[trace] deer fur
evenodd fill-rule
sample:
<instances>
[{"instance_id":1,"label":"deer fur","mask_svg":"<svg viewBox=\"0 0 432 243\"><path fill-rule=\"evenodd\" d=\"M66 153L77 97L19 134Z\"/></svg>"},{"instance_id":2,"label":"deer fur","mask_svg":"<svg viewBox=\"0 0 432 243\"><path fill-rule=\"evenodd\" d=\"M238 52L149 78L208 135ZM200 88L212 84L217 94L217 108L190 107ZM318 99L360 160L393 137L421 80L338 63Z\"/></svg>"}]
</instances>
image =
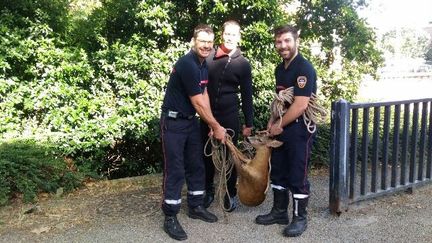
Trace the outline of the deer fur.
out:
<instances>
[{"instance_id":1,"label":"deer fur","mask_svg":"<svg viewBox=\"0 0 432 243\"><path fill-rule=\"evenodd\" d=\"M238 176L237 191L238 196L241 203L247 206L259 206L265 199L266 193L269 181L269 166L272 147L280 147L283 143L265 135L263 136L259 136L249 137L249 140L256 151L253 159L249 159L240 152L231 141L227 141L227 145L231 152Z\"/></svg>"}]
</instances>

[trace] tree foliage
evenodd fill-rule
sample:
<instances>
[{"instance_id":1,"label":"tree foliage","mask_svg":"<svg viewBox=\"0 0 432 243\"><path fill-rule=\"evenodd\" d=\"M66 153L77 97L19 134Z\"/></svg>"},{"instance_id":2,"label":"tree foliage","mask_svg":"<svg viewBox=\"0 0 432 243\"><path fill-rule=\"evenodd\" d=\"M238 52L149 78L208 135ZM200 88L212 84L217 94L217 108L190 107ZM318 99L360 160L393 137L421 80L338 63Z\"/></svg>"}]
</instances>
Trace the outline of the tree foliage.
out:
<instances>
[{"instance_id":1,"label":"tree foliage","mask_svg":"<svg viewBox=\"0 0 432 243\"><path fill-rule=\"evenodd\" d=\"M200 1L182 0L77 0L33 1L19 0L2 2L0 16L0 37L2 41L0 48L0 132L3 137L18 137L24 134L43 134L58 145L66 156L72 158L80 165L89 167L111 177L146 174L160 170L161 156L158 128L161 101L170 70L176 59L188 50L193 28L197 23L207 23L215 28L218 42L221 24L228 19L236 19L242 26L242 37L241 48L252 64L254 81L254 102L256 117L254 123L257 130L265 128L274 82L273 71L276 64L280 61L274 50L272 28L283 23L292 23L301 29L301 52L314 63L319 75L321 95L328 103L339 98L351 100L355 97L362 74L373 74L383 61L375 46L375 34L355 12L357 2L342 0L313 0L308 1L280 0L204 0ZM318 54L312 52L312 46L320 46ZM339 63L339 68L334 68L335 63Z\"/></svg>"},{"instance_id":2,"label":"tree foliage","mask_svg":"<svg viewBox=\"0 0 432 243\"><path fill-rule=\"evenodd\" d=\"M431 41L428 46L427 49L427 50L424 56L425 60L429 61L427 62L432 62L432 41Z\"/></svg>"},{"instance_id":3,"label":"tree foliage","mask_svg":"<svg viewBox=\"0 0 432 243\"><path fill-rule=\"evenodd\" d=\"M320 1L312 0L301 1L301 5L295 15L296 17L295 21L301 30L301 35L304 40L320 43L321 51L316 57L310 57L318 68L322 82L321 91L330 101L342 98L352 101L356 98L358 88L363 75L368 74L375 75L377 70L383 63L382 53L376 48L376 36L372 29L368 27L364 19L360 18L355 9L364 5L364 1L342 0L324 0ZM331 67L335 62L339 55L341 68L335 69ZM335 53L335 49L339 49L341 53Z\"/></svg>"},{"instance_id":4,"label":"tree foliage","mask_svg":"<svg viewBox=\"0 0 432 243\"><path fill-rule=\"evenodd\" d=\"M380 46L391 56L400 56L414 58L423 58L427 54L428 48L431 42L429 35L427 33L411 28L402 28L400 29L394 29L384 33L379 42Z\"/></svg>"}]
</instances>

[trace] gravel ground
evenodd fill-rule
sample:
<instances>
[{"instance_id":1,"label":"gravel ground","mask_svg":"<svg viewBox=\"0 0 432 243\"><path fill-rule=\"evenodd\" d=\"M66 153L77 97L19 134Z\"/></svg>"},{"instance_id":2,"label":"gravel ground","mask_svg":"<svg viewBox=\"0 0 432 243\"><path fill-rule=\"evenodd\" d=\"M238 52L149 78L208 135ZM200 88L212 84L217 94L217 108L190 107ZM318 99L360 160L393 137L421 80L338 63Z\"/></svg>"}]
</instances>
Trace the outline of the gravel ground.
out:
<instances>
[{"instance_id":1,"label":"gravel ground","mask_svg":"<svg viewBox=\"0 0 432 243\"><path fill-rule=\"evenodd\" d=\"M416 188L413 194L402 193L377 199L360 202L350 206L349 211L343 213L339 216L330 215L328 208L328 171L319 170L311 172L312 193L310 201L308 229L303 235L294 239L282 237L283 226L279 225L262 226L254 223L255 216L270 211L273 195L269 194L263 204L255 208L240 206L233 212L225 215L216 202L210 207L210 211L215 213L220 219L215 223L208 223L188 218L186 214L186 205L184 204L178 218L188 235L186 242L351 242L432 242L432 184ZM117 181L104 182L102 186L96 183L60 199L50 198L38 203L35 213L26 214L22 213L27 205L0 209L0 242L175 242L162 230L163 216L159 209L160 195L160 175L154 175L149 177L128 178ZM117 184L113 190L113 183Z\"/></svg>"}]
</instances>

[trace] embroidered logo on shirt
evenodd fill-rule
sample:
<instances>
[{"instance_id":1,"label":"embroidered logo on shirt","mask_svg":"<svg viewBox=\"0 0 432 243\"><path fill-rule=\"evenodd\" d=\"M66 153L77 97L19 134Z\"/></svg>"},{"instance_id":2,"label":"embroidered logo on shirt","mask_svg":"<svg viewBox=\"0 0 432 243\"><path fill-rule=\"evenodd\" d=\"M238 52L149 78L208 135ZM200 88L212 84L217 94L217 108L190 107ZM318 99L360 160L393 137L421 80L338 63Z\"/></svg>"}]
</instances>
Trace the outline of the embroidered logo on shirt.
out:
<instances>
[{"instance_id":1,"label":"embroidered logo on shirt","mask_svg":"<svg viewBox=\"0 0 432 243\"><path fill-rule=\"evenodd\" d=\"M297 79L297 83L299 87L300 88L304 88L307 82L307 80L306 76L299 76Z\"/></svg>"}]
</instances>

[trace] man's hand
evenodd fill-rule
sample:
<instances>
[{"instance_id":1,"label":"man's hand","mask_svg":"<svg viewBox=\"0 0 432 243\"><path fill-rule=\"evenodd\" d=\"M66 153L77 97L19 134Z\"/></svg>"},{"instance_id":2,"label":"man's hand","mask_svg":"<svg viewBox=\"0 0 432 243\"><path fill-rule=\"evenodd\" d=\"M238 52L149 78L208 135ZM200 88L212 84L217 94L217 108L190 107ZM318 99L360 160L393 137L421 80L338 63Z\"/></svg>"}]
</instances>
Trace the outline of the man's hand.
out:
<instances>
[{"instance_id":1,"label":"man's hand","mask_svg":"<svg viewBox=\"0 0 432 243\"><path fill-rule=\"evenodd\" d=\"M219 126L214 130L213 131L213 137L220 141L223 144L225 144L226 136L225 138L226 133L226 129L224 127L220 126Z\"/></svg>"},{"instance_id":2,"label":"man's hand","mask_svg":"<svg viewBox=\"0 0 432 243\"><path fill-rule=\"evenodd\" d=\"M247 137L251 136L252 132L252 127L246 127L244 124L243 126L242 133L243 137Z\"/></svg>"},{"instance_id":3,"label":"man's hand","mask_svg":"<svg viewBox=\"0 0 432 243\"><path fill-rule=\"evenodd\" d=\"M271 136L275 136L280 134L284 131L283 130L279 125L279 122L274 122L276 123L272 124L268 130L268 131Z\"/></svg>"}]
</instances>

